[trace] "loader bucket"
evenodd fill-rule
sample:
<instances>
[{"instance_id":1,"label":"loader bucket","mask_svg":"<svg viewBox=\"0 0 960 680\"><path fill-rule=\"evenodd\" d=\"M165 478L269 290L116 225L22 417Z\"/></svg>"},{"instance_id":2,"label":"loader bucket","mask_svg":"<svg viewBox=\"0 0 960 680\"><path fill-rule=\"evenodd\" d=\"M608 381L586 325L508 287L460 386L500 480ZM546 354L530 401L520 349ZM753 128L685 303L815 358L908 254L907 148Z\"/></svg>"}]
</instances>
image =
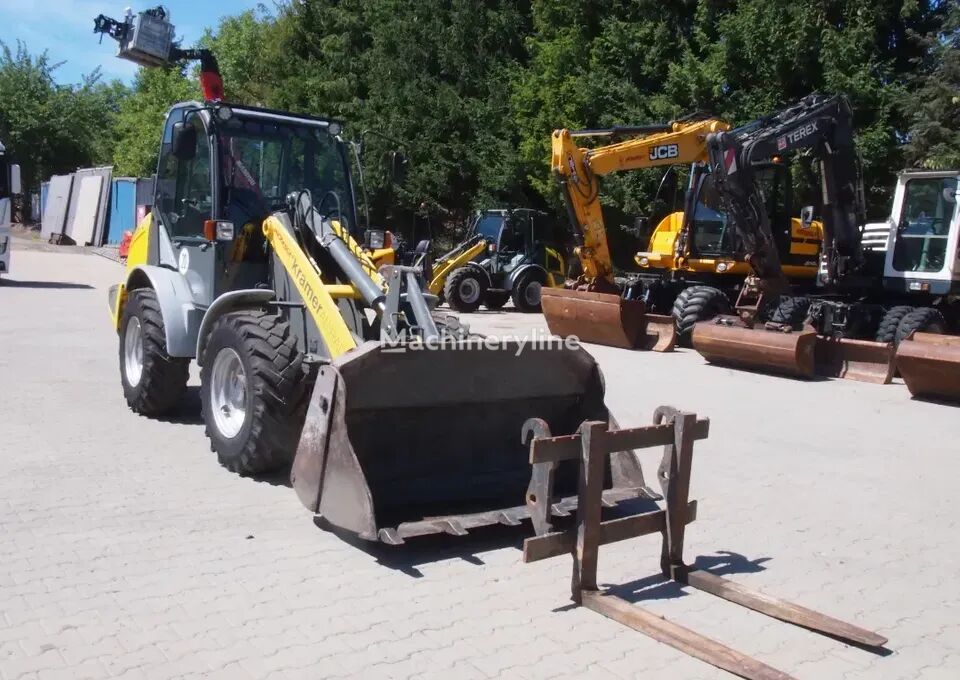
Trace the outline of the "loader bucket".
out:
<instances>
[{"instance_id":1,"label":"loader bucket","mask_svg":"<svg viewBox=\"0 0 960 680\"><path fill-rule=\"evenodd\" d=\"M812 329L795 332L783 332L726 325L712 321L704 321L694 325L692 336L692 347L709 362L760 371L807 378L813 377L815 373L815 347L817 336Z\"/></svg>"},{"instance_id":2,"label":"loader bucket","mask_svg":"<svg viewBox=\"0 0 960 680\"><path fill-rule=\"evenodd\" d=\"M960 402L960 337L918 332L917 331L899 344L896 353L896 365L908 389L913 396L948 400Z\"/></svg>"},{"instance_id":3,"label":"loader bucket","mask_svg":"<svg viewBox=\"0 0 960 680\"><path fill-rule=\"evenodd\" d=\"M607 420L602 379L596 362L585 350L564 348L555 340L550 348L527 348L518 353L518 343L499 342L498 347L476 338L430 349L386 346L370 341L319 369L291 475L294 488L304 505L332 527L372 540L399 543L407 536L441 532L460 534L466 521L454 517L482 517L475 525L520 523L497 509L523 506L531 472L526 445L520 440L523 423L530 418L543 418L553 435L574 433L583 420ZM575 494L576 474L573 468L557 471L557 483Z\"/></svg>"},{"instance_id":4,"label":"loader bucket","mask_svg":"<svg viewBox=\"0 0 960 680\"><path fill-rule=\"evenodd\" d=\"M542 309L551 333L563 337L574 336L585 342L630 349L644 349L661 352L672 351L676 342L675 324L672 317L646 314L645 302L638 300L627 300L615 294L544 287L541 298Z\"/></svg>"},{"instance_id":5,"label":"loader bucket","mask_svg":"<svg viewBox=\"0 0 960 680\"><path fill-rule=\"evenodd\" d=\"M892 380L894 369L894 351L892 343L883 343L861 340L841 338L829 338L818 336L816 341L815 356L816 373L821 376L842 378L877 384L889 384Z\"/></svg>"}]
</instances>

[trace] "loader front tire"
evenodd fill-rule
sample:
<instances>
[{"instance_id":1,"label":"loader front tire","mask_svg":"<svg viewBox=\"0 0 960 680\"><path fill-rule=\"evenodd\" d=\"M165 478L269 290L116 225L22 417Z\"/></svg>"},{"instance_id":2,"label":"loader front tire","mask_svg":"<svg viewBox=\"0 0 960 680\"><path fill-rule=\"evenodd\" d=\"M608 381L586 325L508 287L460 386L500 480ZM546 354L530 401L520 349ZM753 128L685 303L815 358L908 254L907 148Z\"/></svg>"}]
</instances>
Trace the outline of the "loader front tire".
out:
<instances>
[{"instance_id":1,"label":"loader front tire","mask_svg":"<svg viewBox=\"0 0 960 680\"><path fill-rule=\"evenodd\" d=\"M470 267L461 267L450 274L445 282L444 295L448 305L455 311L463 313L471 313L477 310L484 299L487 286L487 282L479 272Z\"/></svg>"},{"instance_id":2,"label":"loader front tire","mask_svg":"<svg viewBox=\"0 0 960 680\"><path fill-rule=\"evenodd\" d=\"M906 314L900 322L897 328L895 342L897 346L911 334L916 331L930 333L943 334L947 326L943 316L938 310L928 307L919 307Z\"/></svg>"},{"instance_id":3,"label":"loader front tire","mask_svg":"<svg viewBox=\"0 0 960 680\"><path fill-rule=\"evenodd\" d=\"M690 347L692 328L696 323L709 320L718 315L731 312L729 301L724 293L718 289L710 286L699 285L689 287L682 291L675 300L672 312L676 325L678 342L681 346Z\"/></svg>"},{"instance_id":4,"label":"loader front tire","mask_svg":"<svg viewBox=\"0 0 960 680\"><path fill-rule=\"evenodd\" d=\"M303 425L310 394L310 383L301 352L287 322L276 315L263 310L246 310L228 313L216 321L208 337L202 359L201 380L201 398L204 424L211 447L224 467L242 475L262 474L282 468L292 461Z\"/></svg>"},{"instance_id":5,"label":"loader front tire","mask_svg":"<svg viewBox=\"0 0 960 680\"><path fill-rule=\"evenodd\" d=\"M189 359L170 357L167 352L165 329L159 302L154 289L142 288L131 292L122 312L119 334L119 362L122 386L125 399L130 409L139 414L152 417L165 415L180 404L185 394L189 373Z\"/></svg>"}]
</instances>

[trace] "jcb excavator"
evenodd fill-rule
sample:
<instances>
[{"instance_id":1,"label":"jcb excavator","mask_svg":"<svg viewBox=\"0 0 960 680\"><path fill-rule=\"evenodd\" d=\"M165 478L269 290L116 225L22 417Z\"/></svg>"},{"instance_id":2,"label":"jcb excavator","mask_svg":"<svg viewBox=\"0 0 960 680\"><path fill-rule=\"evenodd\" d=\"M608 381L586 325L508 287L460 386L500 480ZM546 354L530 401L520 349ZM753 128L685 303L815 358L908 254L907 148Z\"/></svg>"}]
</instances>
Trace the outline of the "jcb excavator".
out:
<instances>
[{"instance_id":1,"label":"jcb excavator","mask_svg":"<svg viewBox=\"0 0 960 680\"><path fill-rule=\"evenodd\" d=\"M201 77L207 101L176 104L166 115L159 158L154 207L134 234L123 279L110 290L109 305L118 340L121 385L130 409L145 416L161 416L179 408L184 399L191 360L199 363L202 413L211 448L225 467L242 474L259 474L292 464L292 484L303 504L331 527L365 538L397 545L409 537L432 533L460 534L481 525L516 524L531 515L525 502L530 469L521 427L531 418L542 418L554 433L573 434L584 420L609 421L597 362L582 349L554 341L521 350L517 342L487 342L431 312L437 298L423 291L419 269L397 265L382 268L357 239L358 215L345 142L339 121L222 102L219 74L205 70L213 61L204 59ZM118 22L101 17L97 25L119 40L122 54L149 65L171 62L172 26L159 8ZM606 474L619 500L648 493L636 458L628 453L614 460ZM576 491L576 469L556 469L561 494ZM168 35L167 46L137 42L137 35ZM151 60L137 56L149 48Z\"/></svg>"},{"instance_id":2,"label":"jcb excavator","mask_svg":"<svg viewBox=\"0 0 960 680\"><path fill-rule=\"evenodd\" d=\"M569 132L561 129L553 134L552 171L561 184L573 228L582 242L576 251L583 266L583 275L563 290L544 291L544 312L552 333L577 336L586 341L631 348L641 344L649 349L670 350L675 339L685 343L694 323L729 311L749 268L740 255L734 232L721 208L707 163L706 137L710 133L730 129L728 124L714 119L686 120L666 125ZM637 253L634 259L640 270L629 274L625 284L615 285L600 203L598 178L608 173L668 165L668 174L681 164L692 165L683 211L670 213L658 223L649 240L648 250ZM816 276L821 224L792 218L792 188L788 165L772 161L763 171L773 212L777 215L778 245L786 262L786 273L794 282L811 284ZM590 149L578 148L573 139L600 135L636 136L626 141Z\"/></svg>"},{"instance_id":3,"label":"jcb excavator","mask_svg":"<svg viewBox=\"0 0 960 680\"><path fill-rule=\"evenodd\" d=\"M958 328L957 242L960 225L957 215L957 173L906 173L899 181L886 251L863 247L864 202L855 148L851 108L844 97L812 95L792 106L744 127L711 135L708 139L711 169L753 270L736 304L737 318L725 317L695 325L692 346L709 361L806 377L817 374L883 383L890 382L897 364L912 392L929 396L960 397L959 340L929 336ZM756 166L772 157L802 154L811 154L819 168L824 238L817 292L798 296L785 279L756 174ZM901 357L895 366L894 353L899 345Z\"/></svg>"}]
</instances>

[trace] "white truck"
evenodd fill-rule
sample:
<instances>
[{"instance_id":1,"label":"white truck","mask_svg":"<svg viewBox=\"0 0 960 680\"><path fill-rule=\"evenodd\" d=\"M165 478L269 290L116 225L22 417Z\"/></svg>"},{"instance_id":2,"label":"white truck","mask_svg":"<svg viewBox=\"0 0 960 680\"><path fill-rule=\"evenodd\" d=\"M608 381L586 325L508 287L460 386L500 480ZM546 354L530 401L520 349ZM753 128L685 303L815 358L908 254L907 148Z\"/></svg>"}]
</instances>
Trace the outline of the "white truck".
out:
<instances>
[{"instance_id":1,"label":"white truck","mask_svg":"<svg viewBox=\"0 0 960 680\"><path fill-rule=\"evenodd\" d=\"M10 253L12 245L11 225L12 207L12 196L21 193L20 168L18 164L9 164L4 145L0 142L0 276L10 272Z\"/></svg>"}]
</instances>

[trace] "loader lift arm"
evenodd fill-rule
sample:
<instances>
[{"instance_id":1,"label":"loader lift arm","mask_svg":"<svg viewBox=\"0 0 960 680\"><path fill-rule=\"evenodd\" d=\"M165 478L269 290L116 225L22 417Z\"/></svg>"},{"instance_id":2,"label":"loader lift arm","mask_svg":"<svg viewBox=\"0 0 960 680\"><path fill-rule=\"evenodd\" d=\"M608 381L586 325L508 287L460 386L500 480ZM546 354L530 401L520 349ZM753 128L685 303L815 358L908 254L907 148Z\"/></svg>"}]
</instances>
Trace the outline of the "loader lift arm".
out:
<instances>
[{"instance_id":1,"label":"loader lift arm","mask_svg":"<svg viewBox=\"0 0 960 680\"><path fill-rule=\"evenodd\" d=\"M645 168L703 162L707 159L706 140L709 134L729 129L728 124L712 118L693 121L678 121L666 124L579 131L558 130L553 133L551 167L554 177L558 180L578 245L575 251L583 267L583 275L577 285L591 291L618 292L614 283L613 269L599 197L599 178L610 173ZM575 140L584 137L619 137L635 135L632 139L590 149L578 147Z\"/></svg>"},{"instance_id":2,"label":"loader lift arm","mask_svg":"<svg viewBox=\"0 0 960 680\"><path fill-rule=\"evenodd\" d=\"M755 282L761 291L776 292L785 288L785 280L757 176L757 166L784 155L796 152L810 152L820 167L820 199L823 216L823 256L826 266L825 284L833 285L847 275L860 269L863 263L858 225L864 222L863 198L854 146L851 108L843 96L810 95L794 105L731 131L719 131L708 136L707 143L712 174L725 208L747 252L747 259L755 275Z\"/></svg>"}]
</instances>

